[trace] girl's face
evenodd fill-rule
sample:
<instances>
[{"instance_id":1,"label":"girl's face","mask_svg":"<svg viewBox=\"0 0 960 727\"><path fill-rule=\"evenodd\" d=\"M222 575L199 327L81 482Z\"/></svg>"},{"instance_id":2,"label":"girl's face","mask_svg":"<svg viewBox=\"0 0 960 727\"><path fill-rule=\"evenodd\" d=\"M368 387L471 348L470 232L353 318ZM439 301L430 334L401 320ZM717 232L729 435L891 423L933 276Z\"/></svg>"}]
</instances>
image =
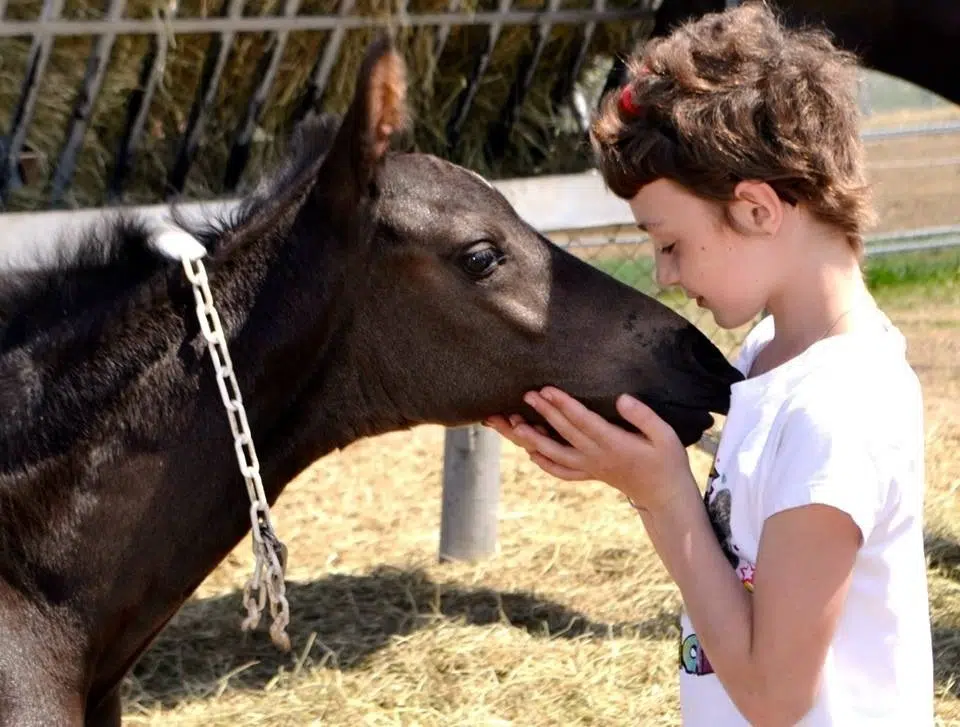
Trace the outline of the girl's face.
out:
<instances>
[{"instance_id":1,"label":"girl's face","mask_svg":"<svg viewBox=\"0 0 960 727\"><path fill-rule=\"evenodd\" d=\"M739 327L751 321L766 307L776 273L770 238L739 233L725 222L722 205L700 198L672 180L660 179L644 186L629 203L639 228L648 233L654 246L657 282L662 287L679 286L687 296L712 313L718 325L727 329Z\"/></svg>"}]
</instances>

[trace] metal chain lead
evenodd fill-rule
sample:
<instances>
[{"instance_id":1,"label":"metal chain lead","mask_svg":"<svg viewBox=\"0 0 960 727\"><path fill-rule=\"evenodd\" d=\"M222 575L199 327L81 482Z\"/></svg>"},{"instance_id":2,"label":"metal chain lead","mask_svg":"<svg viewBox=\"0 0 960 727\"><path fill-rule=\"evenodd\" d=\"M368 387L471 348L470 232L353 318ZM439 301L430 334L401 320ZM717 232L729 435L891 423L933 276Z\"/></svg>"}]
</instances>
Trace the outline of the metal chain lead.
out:
<instances>
[{"instance_id":1,"label":"metal chain lead","mask_svg":"<svg viewBox=\"0 0 960 727\"><path fill-rule=\"evenodd\" d=\"M271 518L269 505L265 496L259 471L259 464L241 395L235 376L218 314L215 308L205 269L201 261L183 256L182 261L187 276L193 287L197 315L216 373L217 381L233 435L239 468L244 478L251 504L250 512L253 551L255 558L254 573L244 586L243 602L248 614L241 624L244 630L256 629L268 597L273 621L270 631L272 642L285 652L291 648L290 640L285 630L289 622L289 607L285 594L286 548L276 535Z\"/></svg>"}]
</instances>

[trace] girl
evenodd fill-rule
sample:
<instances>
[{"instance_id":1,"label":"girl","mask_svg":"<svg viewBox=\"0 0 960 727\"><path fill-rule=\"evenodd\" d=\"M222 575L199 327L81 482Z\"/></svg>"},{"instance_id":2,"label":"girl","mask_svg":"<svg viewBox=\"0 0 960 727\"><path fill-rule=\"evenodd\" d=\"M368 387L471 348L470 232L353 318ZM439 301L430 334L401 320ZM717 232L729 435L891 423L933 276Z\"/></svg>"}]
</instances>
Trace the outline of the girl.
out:
<instances>
[{"instance_id":1,"label":"girl","mask_svg":"<svg viewBox=\"0 0 960 727\"><path fill-rule=\"evenodd\" d=\"M590 132L599 167L610 190L628 201L638 225L652 237L659 284L680 287L730 329L769 313L748 335L736 363L747 378L733 387L731 406L703 498L676 434L643 403L625 394L617 406L640 435L615 427L554 387L527 394L527 401L567 442L559 443L518 418L495 417L485 422L526 450L543 470L565 480L599 479L622 491L636 508L659 555L683 596L678 678L685 725L932 725L932 656L922 531L924 447L921 389L906 359L904 339L874 303L861 277L862 235L872 216L858 127L856 58L837 49L821 31L786 29L763 3L751 3L686 24L631 59L628 85L605 100Z\"/></svg>"}]
</instances>

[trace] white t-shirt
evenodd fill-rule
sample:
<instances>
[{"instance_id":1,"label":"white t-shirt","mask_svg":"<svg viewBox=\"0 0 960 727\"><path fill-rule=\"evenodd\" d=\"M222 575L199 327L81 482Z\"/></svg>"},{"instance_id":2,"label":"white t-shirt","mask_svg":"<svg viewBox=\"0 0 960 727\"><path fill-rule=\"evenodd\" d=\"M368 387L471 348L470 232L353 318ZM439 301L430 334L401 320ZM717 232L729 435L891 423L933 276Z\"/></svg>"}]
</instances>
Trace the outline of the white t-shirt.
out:
<instances>
[{"instance_id":1,"label":"white t-shirt","mask_svg":"<svg viewBox=\"0 0 960 727\"><path fill-rule=\"evenodd\" d=\"M879 311L876 326L823 339L781 366L733 385L731 402L704 499L725 554L745 586L750 590L763 522L776 512L810 503L824 503L848 512L861 531L863 540L840 622L823 667L821 687L813 708L799 724L810 727L859 726L922 727L933 724L933 666L923 536L924 445L922 397L918 379L906 360L904 337ZM680 693L684 725L724 727L748 724L725 692L699 645L686 613L681 614ZM773 337L773 319L768 315L748 334L736 365L746 376L758 351Z\"/></svg>"}]
</instances>

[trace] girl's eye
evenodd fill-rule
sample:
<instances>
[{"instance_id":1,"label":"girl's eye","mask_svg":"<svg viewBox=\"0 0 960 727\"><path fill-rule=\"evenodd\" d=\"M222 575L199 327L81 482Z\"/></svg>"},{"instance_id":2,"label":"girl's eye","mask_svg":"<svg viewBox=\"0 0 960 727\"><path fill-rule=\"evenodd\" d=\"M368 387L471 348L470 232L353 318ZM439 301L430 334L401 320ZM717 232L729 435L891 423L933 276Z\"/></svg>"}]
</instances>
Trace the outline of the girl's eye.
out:
<instances>
[{"instance_id":1,"label":"girl's eye","mask_svg":"<svg viewBox=\"0 0 960 727\"><path fill-rule=\"evenodd\" d=\"M672 243L664 246L658 250L662 254L670 254L674 248L676 243Z\"/></svg>"}]
</instances>

